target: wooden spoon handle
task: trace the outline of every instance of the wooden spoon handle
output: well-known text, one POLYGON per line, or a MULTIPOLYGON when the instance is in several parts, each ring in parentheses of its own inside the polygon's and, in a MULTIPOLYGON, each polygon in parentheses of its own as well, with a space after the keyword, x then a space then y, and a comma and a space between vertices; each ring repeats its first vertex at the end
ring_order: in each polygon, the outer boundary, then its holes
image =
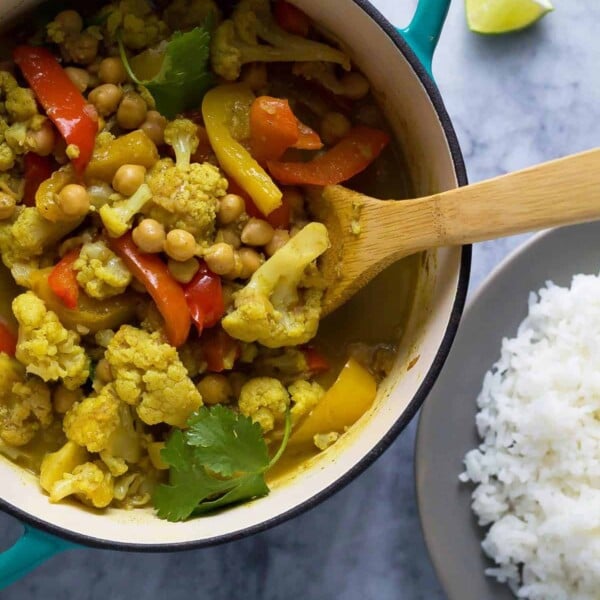
POLYGON ((429 214, 433 221, 423 225, 422 233, 431 246, 466 244, 539 229, 583 222, 600 218, 600 149, 594 149, 465 187, 452 190, 423 199, 414 201, 431 203, 429 214))

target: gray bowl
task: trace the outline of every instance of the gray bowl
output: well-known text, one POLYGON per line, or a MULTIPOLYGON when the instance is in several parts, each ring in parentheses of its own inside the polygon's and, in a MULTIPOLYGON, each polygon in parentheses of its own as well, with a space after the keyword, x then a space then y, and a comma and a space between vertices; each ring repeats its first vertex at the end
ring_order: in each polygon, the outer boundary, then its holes
POLYGON ((464 316, 448 360, 425 404, 420 417, 416 445, 416 485, 422 528, 430 555, 440 581, 450 600, 507 600, 515 598, 507 588, 484 575, 484 569, 493 564, 483 553, 480 546, 485 530, 479 527, 470 509, 472 485, 459 482, 458 475, 463 469, 462 459, 467 451, 480 443, 475 428, 476 401, 485 373, 499 357, 502 338, 515 336, 519 324, 527 315, 529 292, 540 289, 549 279, 558 285, 569 286, 573 275, 579 273, 596 274, 600 273, 600 222, 547 231, 535 237, 508 257, 487 279, 471 302, 464 316))

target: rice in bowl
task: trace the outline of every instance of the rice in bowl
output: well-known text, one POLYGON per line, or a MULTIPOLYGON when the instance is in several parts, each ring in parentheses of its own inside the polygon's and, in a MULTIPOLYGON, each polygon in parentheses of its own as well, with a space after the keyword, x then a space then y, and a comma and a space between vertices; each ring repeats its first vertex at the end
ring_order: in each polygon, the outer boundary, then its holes
POLYGON ((528 317, 520 324, 516 337, 503 340, 500 358, 486 375, 478 400, 477 428, 483 443, 465 456, 465 471, 459 478, 478 484, 473 493, 472 507, 481 526, 490 526, 482 543, 483 550, 498 566, 486 570, 487 574, 509 584, 517 597, 535 600, 573 600, 596 599, 600 597, 600 277, 576 274, 569 289, 550 284, 530 296, 528 317))

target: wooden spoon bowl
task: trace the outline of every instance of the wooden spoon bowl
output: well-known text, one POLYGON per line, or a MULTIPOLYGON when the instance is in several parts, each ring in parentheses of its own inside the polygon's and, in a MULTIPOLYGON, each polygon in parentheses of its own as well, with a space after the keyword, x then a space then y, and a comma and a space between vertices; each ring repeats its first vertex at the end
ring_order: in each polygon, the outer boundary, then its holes
POLYGON ((550 227, 579 223, 600 218, 600 149, 594 149, 492 179, 418 199, 397 201, 384 201, 369 197, 340 186, 332 186, 310 190, 309 205, 314 217, 326 225, 330 236, 331 247, 321 258, 321 268, 328 285, 323 301, 323 315, 328 314, 347 300, 387 266, 411 254, 435 247, 467 244, 550 227))

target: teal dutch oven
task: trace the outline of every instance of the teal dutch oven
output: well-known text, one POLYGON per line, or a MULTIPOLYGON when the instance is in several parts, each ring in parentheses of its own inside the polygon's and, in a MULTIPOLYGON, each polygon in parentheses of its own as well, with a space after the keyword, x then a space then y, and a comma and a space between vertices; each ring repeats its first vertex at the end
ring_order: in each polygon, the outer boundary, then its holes
MULTIPOLYGON (((337 444, 314 459, 308 469, 274 486, 270 496, 221 513, 183 523, 171 523, 158 519, 150 508, 130 511, 111 509, 99 515, 72 504, 51 504, 41 490, 36 477, 0 456, 0 508, 20 520, 24 528, 22 537, 0 556, 0 588, 10 584, 56 553, 82 546, 129 551, 163 552, 203 547, 232 540, 262 531, 311 508, 347 484, 377 458, 411 420, 429 392, 449 352, 464 304, 470 267, 470 247, 441 249, 423 254, 417 294, 393 370, 380 387, 374 407, 337 444)), ((432 58, 451 0, 420 0, 411 24, 398 31, 366 0, 292 0, 297 5, 343 42, 361 71, 366 74, 406 157, 406 174, 417 197, 466 184, 466 176, 456 136, 431 73, 432 58)), ((405 307, 400 306, 402 294, 393 292, 402 284, 401 265, 390 266, 360 297, 360 312, 369 315, 368 325, 386 327, 405 307)), ((3 0, 0 7, 0 26, 36 2, 32 0, 3 0)))

